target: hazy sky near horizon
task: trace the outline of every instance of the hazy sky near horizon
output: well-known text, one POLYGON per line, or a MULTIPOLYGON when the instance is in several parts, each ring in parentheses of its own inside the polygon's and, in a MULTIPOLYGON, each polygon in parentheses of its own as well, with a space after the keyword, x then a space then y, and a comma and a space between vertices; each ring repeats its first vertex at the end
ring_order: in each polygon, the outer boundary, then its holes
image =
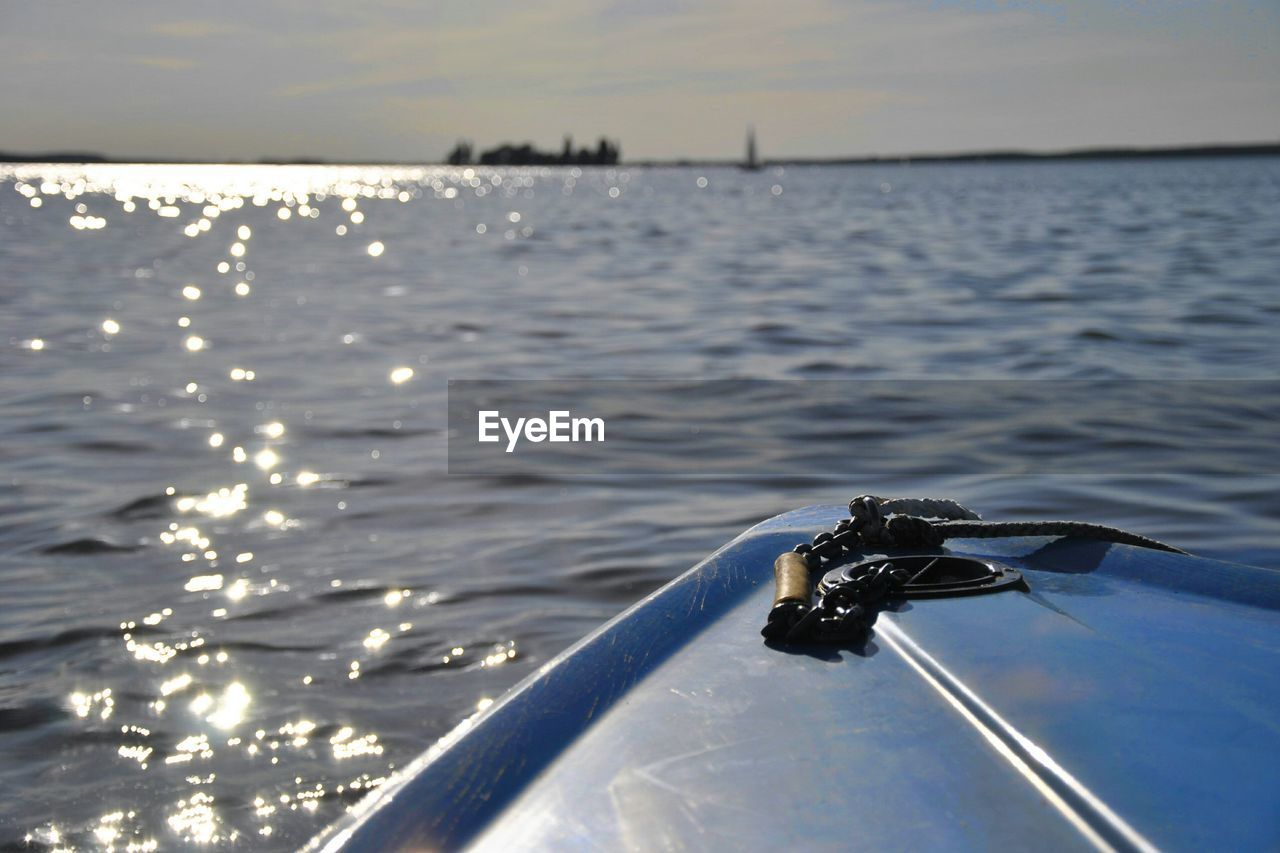
POLYGON ((0 150, 86 150, 122 157, 221 159, 306 156, 361 160, 437 160, 462 136, 483 148, 510 139, 556 148, 567 131, 581 144, 604 134, 621 141, 624 159, 741 156, 745 125, 755 123, 765 157, 919 153, 1001 148, 1049 150, 1096 145, 1159 145, 1280 140, 1280 2, 1219 2, 990 2, 886 0, 697 0, 465 0, 248 0, 114 3, 0 1, 0 150))

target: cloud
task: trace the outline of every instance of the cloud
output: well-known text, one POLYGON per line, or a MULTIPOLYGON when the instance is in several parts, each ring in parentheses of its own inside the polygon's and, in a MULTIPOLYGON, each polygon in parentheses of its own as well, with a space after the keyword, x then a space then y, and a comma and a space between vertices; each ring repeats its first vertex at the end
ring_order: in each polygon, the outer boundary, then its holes
POLYGON ((622 140, 625 157, 738 155, 746 122, 755 122, 765 156, 1187 141, 1276 137, 1278 124, 1280 8, 1271 0, 1225 4, 1041 3, 1034 0, 788 0, 785 10, 754 0, 363 0, 255 0, 157 17, 151 4, 17 4, 0 31, 0 111, 23 111, 22 128, 5 128, 6 137, 30 139, 33 147, 57 147, 64 139, 105 140, 119 152, 186 156, 193 139, 228 156, 251 157, 295 148, 321 156, 440 156, 460 133, 485 146, 514 137, 554 146, 565 131, 586 142, 603 133, 622 140), (160 137, 140 129, 178 114, 211 120, 200 137, 160 137))
POLYGON ((355 92, 410 85, 415 92, 422 94, 452 94, 455 88, 449 79, 434 77, 429 70, 413 67, 384 69, 320 80, 289 84, 271 90, 270 94, 277 97, 292 98, 355 92))
POLYGON ((174 38, 189 39, 202 39, 215 36, 228 35, 238 32, 239 28, 226 22, 206 20, 186 20, 160 23, 151 25, 150 30, 153 34, 174 38))
POLYGON ((195 67, 198 63, 193 59, 167 56, 133 56, 128 61, 141 65, 167 70, 181 70, 195 67))

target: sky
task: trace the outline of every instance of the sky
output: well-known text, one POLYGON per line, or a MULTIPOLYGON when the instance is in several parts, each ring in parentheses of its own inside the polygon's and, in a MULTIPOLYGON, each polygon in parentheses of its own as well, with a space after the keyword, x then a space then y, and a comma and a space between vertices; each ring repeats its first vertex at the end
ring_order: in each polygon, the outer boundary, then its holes
POLYGON ((999 149, 1057 150, 1106 145, 1155 146, 1225 142, 1280 141, 1280 2, 1158 0, 1039 2, 932 0, 697 0, 241 0, 125 3, 0 0, 0 151, 81 150, 118 157, 203 160, 311 157, 352 161, 436 161, 461 137, 483 148, 513 140, 558 149, 566 132, 583 144, 604 135, 621 142, 623 159, 740 158, 747 124, 755 124, 763 158, 916 154, 999 149))

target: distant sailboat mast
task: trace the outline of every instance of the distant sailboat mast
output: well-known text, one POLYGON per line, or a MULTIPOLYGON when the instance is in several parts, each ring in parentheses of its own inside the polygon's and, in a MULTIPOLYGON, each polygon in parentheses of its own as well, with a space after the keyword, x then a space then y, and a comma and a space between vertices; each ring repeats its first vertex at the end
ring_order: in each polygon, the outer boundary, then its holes
POLYGON ((747 130, 746 153, 746 159, 743 168, 750 170, 758 170, 760 167, 757 156, 756 141, 754 127, 749 125, 747 130))

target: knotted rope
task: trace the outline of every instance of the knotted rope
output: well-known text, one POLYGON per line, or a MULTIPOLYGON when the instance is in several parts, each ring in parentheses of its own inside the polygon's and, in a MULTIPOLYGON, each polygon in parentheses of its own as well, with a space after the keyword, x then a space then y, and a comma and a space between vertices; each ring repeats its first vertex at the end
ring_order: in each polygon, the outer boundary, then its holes
POLYGON ((848 553, 870 548, 937 547, 950 538, 997 538, 1027 536, 1053 536, 1076 537, 1126 544, 1179 554, 1187 553, 1150 538, 1105 525, 1073 521, 985 522, 979 515, 955 501, 935 499, 886 499, 862 494, 849 502, 850 517, 839 521, 833 530, 818 533, 810 543, 801 543, 774 563, 779 588, 763 634, 766 638, 793 641, 809 639, 847 639, 865 634, 871 605, 878 604, 888 591, 908 582, 890 563, 872 570, 831 601, 821 600, 813 605, 811 574, 848 553))
POLYGON ((859 550, 866 546, 885 547, 937 547, 950 538, 1000 538, 1022 536, 1072 536, 1131 545, 1182 554, 1186 552, 1150 538, 1105 525, 1074 521, 1036 521, 986 522, 975 512, 952 500, 918 499, 886 499, 862 494, 849 502, 850 518, 839 521, 833 531, 819 533, 810 544, 800 544, 793 550, 804 555, 811 569, 819 568, 823 561, 838 558, 848 551, 859 550))

